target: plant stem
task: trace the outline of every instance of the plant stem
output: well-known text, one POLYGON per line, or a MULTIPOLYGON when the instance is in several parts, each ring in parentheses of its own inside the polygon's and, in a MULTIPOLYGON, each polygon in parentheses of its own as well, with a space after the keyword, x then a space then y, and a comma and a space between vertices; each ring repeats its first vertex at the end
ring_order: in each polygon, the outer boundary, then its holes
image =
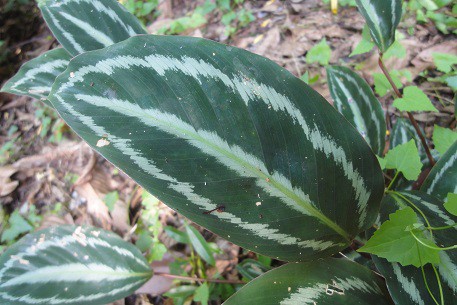
POLYGON ((446 226, 438 227, 427 227, 424 229, 431 230, 443 230, 452 228, 456 226, 457 226, 457 223, 454 223, 454 224, 446 226))
POLYGON ((435 250, 443 250, 443 251, 455 249, 457 248, 457 245, 455 245, 447 247, 435 247, 428 245, 419 239, 413 232, 413 230, 410 230, 410 232, 414 238, 415 238, 417 242, 421 244, 425 247, 435 250))
MULTIPOLYGON (((411 112, 407 112, 408 117, 416 131, 419 136, 419 137, 432 167, 435 165, 435 161, 426 142, 425 138, 421 130, 420 129, 418 124, 411 112)), ((382 57, 383 53, 380 53, 378 62, 379 66, 389 82, 398 98, 402 98, 403 96, 393 81, 388 71, 383 62, 382 57)))
POLYGON ((227 284, 245 284, 245 282, 244 281, 230 280, 210 279, 197 278, 193 277, 182 276, 161 272, 154 272, 155 277, 156 276, 160 276, 181 280, 193 281, 204 282, 218 283, 227 284))
POLYGON ((393 185, 397 178, 400 172, 400 171, 397 170, 393 178, 389 184, 387 188, 387 191, 389 191, 393 185))
POLYGON ((419 261, 421 265, 420 267, 423 278, 424 283, 429 294, 435 303, 436 305, 440 305, 437 301, 430 289, 427 280, 426 275, 424 270, 424 266, 422 263, 420 252, 418 245, 416 243, 416 247, 418 252, 419 261))
POLYGON ((441 281, 439 277, 439 275, 434 265, 432 264, 431 264, 435 275, 437 280, 438 285, 440 294, 440 297, 441 305, 444 305, 444 297, 442 287, 441 281))

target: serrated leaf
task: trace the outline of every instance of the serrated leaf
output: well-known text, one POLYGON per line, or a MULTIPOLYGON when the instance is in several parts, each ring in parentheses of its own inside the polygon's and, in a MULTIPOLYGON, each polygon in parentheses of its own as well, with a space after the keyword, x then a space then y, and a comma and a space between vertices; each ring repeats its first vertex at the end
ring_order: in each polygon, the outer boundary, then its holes
MULTIPOLYGON (((425 285, 421 269, 413 266, 404 267, 397 263, 390 263, 386 260, 372 255, 373 260, 380 273, 384 276, 391 296, 396 304, 401 305, 412 305, 435 304, 430 296, 425 285)), ((455 221, 447 216, 442 207, 442 202, 424 193, 416 191, 401 192, 401 195, 419 207, 430 222, 433 227, 447 226, 455 221)), ((455 275, 457 256, 457 251, 439 251, 441 262, 436 267, 441 281, 444 300, 444 304, 452 304, 455 297, 455 292, 457 288, 457 279, 455 275)), ((381 207, 380 216, 380 221, 385 221, 390 213, 394 213, 397 209, 402 209, 411 205, 397 195, 396 198, 389 194, 384 199, 381 207)), ((433 232, 435 242, 439 245, 452 245, 457 243, 457 235, 454 228, 452 231, 446 230, 438 230, 433 232)), ((439 299, 439 291, 435 274, 429 263, 424 267, 425 275, 427 279, 428 285, 435 297, 439 299)), ((426 225, 421 215, 417 214, 422 225, 426 225)))
POLYGON ((209 264, 213 266, 215 266, 215 260, 213 256, 213 254, 210 247, 204 238, 197 229, 192 226, 188 225, 186 225, 186 232, 190 242, 195 250, 200 256, 203 260, 204 260, 209 264))
POLYGON ((397 39, 388 49, 383 55, 383 59, 386 60, 390 58, 395 57, 401 59, 406 57, 406 49, 397 39))
POLYGON ((131 294, 152 276, 152 272, 149 266, 136 247, 122 240, 118 235, 97 228, 68 226, 62 226, 43 230, 27 235, 0 256, 0 303, 20 305, 27 304, 45 304, 90 305, 110 303, 131 294))
POLYGON ((41 0, 38 4, 44 18, 48 26, 58 41, 71 55, 75 56, 81 53, 102 48, 124 40, 135 35, 148 33, 142 27, 138 19, 131 14, 116 0, 41 0))
MULTIPOLYGON (((389 82, 385 75, 381 73, 373 73, 374 84, 375 88, 375 92, 381 97, 385 96, 388 93, 393 91, 392 87, 389 82)), ((403 87, 402 83, 399 77, 393 74, 392 73, 391 77, 394 83, 399 89, 403 87)))
POLYGON ((314 46, 307 52, 306 57, 306 61, 309 63, 319 63, 319 64, 324 66, 329 64, 329 62, 331 55, 331 49, 327 42, 325 38, 323 38, 319 43, 314 46))
POLYGON ((403 98, 398 98, 394 100, 393 106, 402 111, 428 111, 439 112, 433 105, 428 97, 416 86, 409 86, 404 89, 403 98))
POLYGON ((369 27, 373 39, 381 52, 383 53, 392 45, 395 40, 395 31, 400 21, 402 13, 402 1, 400 0, 383 1, 375 0, 356 0, 356 2, 360 12, 366 21, 369 27))
POLYGON ((457 131, 454 131, 448 128, 444 128, 437 125, 435 125, 434 128, 433 137, 433 141, 435 145, 435 149, 441 154, 443 155, 457 140, 457 131))
POLYGON ((397 262, 404 266, 412 265, 416 267, 424 266, 429 263, 436 264, 440 263, 439 251, 424 246, 417 241, 411 233, 411 231, 424 243, 430 246, 438 247, 428 238, 427 238, 421 230, 409 228, 414 226, 418 221, 418 217, 412 208, 406 207, 395 212, 389 215, 389 220, 383 222, 381 226, 367 242, 366 244, 357 251, 374 254, 380 257, 386 258, 390 262, 397 262))
POLYGON ((418 151, 414 140, 411 140, 405 144, 398 145, 387 153, 385 157, 386 163, 386 168, 391 169, 395 169, 403 173, 404 177, 409 180, 416 180, 421 172, 422 164, 420 160, 418 151))
POLYGON ((457 56, 453 54, 451 54, 435 52, 436 53, 432 53, 432 56, 435 64, 438 70, 445 73, 448 73, 452 71, 453 66, 457 64, 457 56))
POLYGON ((80 55, 71 62, 68 70, 59 77, 50 98, 66 122, 94 148, 150 192, 191 220, 233 242, 256 252, 285 260, 304 260, 329 255, 346 247, 357 233, 371 226, 375 219, 383 191, 383 178, 375 157, 368 145, 352 126, 322 97, 299 79, 269 60, 240 49, 197 38, 141 35, 104 49, 80 55), (104 136, 111 144, 101 147, 95 145, 104 136), (207 213, 223 205, 223 211, 207 213), (85 85, 93 81, 94 87, 85 85))
POLYGON ((314 261, 306 263, 291 263, 272 270, 249 282, 223 304, 226 305, 245 304, 248 299, 250 304, 278 305, 313 304, 329 304, 340 305, 353 304, 368 305, 372 304, 381 305, 391 304, 387 292, 381 279, 368 269, 347 259, 330 259, 314 261))
POLYGON ((375 45, 371 38, 370 31, 367 25, 365 24, 362 31, 362 38, 360 42, 357 45, 349 56, 350 57, 361 54, 366 53, 372 50, 375 45))
POLYGON ((457 216, 457 194, 453 193, 448 193, 447 199, 445 203, 444 202, 444 206, 446 210, 447 211, 454 216, 457 216))
POLYGON ((427 177, 421 187, 421 191, 425 192, 438 198, 444 201, 448 193, 457 193, 456 187, 457 185, 457 142, 455 142, 446 152, 435 165, 432 169, 427 177))
POLYGON ((51 105, 47 98, 56 77, 65 70, 71 58, 71 57, 66 50, 62 48, 58 48, 47 52, 25 63, 13 77, 1 88, 1 92, 6 92, 18 95, 26 95, 40 100, 49 106, 51 105))
POLYGON ((385 142, 386 127, 383 110, 379 102, 374 95, 366 81, 356 73, 345 67, 330 66, 326 69, 330 92, 334 101, 334 105, 359 132, 366 140, 376 154, 382 155, 384 150, 385 142))

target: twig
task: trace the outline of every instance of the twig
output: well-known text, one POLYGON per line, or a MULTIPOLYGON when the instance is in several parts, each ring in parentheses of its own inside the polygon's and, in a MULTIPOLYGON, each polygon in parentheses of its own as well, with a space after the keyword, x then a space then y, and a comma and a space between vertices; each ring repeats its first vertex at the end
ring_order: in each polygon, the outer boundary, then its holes
POLYGON ((160 276, 177 279, 182 280, 194 281, 203 282, 222 283, 223 284, 245 284, 245 282, 244 281, 230 280, 210 279, 196 278, 192 277, 182 276, 166 273, 160 272, 154 272, 155 277, 156 276, 160 276))
MULTIPOLYGON (((421 131, 417 122, 414 117, 411 113, 407 111, 407 114, 419 137, 432 167, 433 166, 435 165, 435 161, 431 154, 430 150, 427 144, 424 136, 421 131)), ((393 81, 391 77, 382 60, 382 53, 380 53, 378 63, 382 71, 391 85, 394 91, 398 98, 402 98, 403 96, 393 81)))

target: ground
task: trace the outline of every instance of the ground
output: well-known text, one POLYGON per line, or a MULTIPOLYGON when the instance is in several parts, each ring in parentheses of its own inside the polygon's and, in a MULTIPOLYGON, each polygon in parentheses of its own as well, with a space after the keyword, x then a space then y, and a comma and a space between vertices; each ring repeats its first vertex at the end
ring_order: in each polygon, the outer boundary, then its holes
MULTIPOLYGON (((165 225, 181 229, 186 221, 162 203, 144 207, 145 194, 131 179, 95 153, 74 134, 53 111, 37 100, 1 93, 0 98, 0 209, 0 232, 13 228, 13 232, 8 238, 2 237, 1 245, 6 246, 34 227, 46 227, 56 224, 92 224, 114 231, 136 244, 144 232, 149 232, 147 223, 156 225, 155 237, 168 249, 164 261, 190 255, 191 247, 178 243, 164 232, 165 225), (15 210, 26 223, 12 221, 15 210), (146 220, 142 214, 149 213, 153 209, 153 219, 146 220)), ((299 77, 307 73, 311 85, 331 103, 324 65, 310 62, 309 50, 324 39, 331 48, 330 64, 342 64, 356 69, 373 86, 373 73, 379 73, 376 51, 350 57, 360 40, 364 22, 354 6, 340 7, 335 15, 328 5, 320 0, 300 1, 246 1, 241 5, 232 6, 231 10, 238 12, 244 9, 247 14, 236 17, 229 28, 221 22, 228 11, 221 7, 208 14, 204 23, 197 27, 185 26, 180 35, 203 37, 239 47, 269 58, 299 77)), ((415 116, 430 140, 433 124, 455 128, 453 92, 451 88, 432 79, 440 75, 435 66, 432 56, 434 52, 457 54, 457 41, 452 33, 444 34, 432 22, 418 23, 414 13, 407 14, 398 28, 403 37, 399 51, 404 53, 400 58, 392 57, 386 63, 389 70, 398 70, 404 85, 414 83, 426 92, 440 113, 422 113, 415 116)), ((58 45, 43 21, 34 2, 2 0, 0 4, 0 85, 12 76, 22 63, 58 45)), ((255 254, 243 250, 200 228, 205 239, 217 244, 222 251, 217 256, 216 265, 205 270, 206 274, 193 270, 185 270, 192 276, 212 278, 217 272, 224 279, 239 281, 241 277, 235 265, 248 258, 256 258, 255 254)), ((153 10, 154 17, 146 16, 144 20, 150 33, 162 33, 164 28, 170 29, 174 21, 203 5, 204 1, 164 0, 153 10)), ((125 299, 125 304, 171 303, 159 295, 169 290, 173 281, 159 278, 161 285, 151 283, 139 292, 148 293, 125 299)), ((396 110, 392 106, 392 92, 380 98, 390 127, 396 110)), ((170 271, 163 263, 156 262, 157 270, 170 271)))

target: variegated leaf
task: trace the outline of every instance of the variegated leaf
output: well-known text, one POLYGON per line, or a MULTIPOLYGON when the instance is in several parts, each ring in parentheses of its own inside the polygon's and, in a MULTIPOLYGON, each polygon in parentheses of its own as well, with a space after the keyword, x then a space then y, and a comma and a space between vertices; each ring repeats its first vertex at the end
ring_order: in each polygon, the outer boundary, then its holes
POLYGON ((381 52, 383 53, 392 45, 395 40, 395 31, 400 21, 402 14, 402 0, 356 0, 356 2, 360 12, 365 19, 370 30, 371 36, 381 52))
POLYGON ((67 123, 96 150, 130 176, 151 193, 188 218, 229 240, 251 250, 280 259, 297 261, 329 255, 346 247, 357 233, 369 227, 375 220, 383 190, 382 174, 374 154, 360 135, 327 101, 297 78, 271 61, 246 51, 202 39, 184 37, 141 35, 104 49, 80 55, 71 62, 68 69, 58 79, 49 98, 67 123))
POLYGON ((146 34, 138 19, 131 14, 116 0, 39 0, 39 6, 45 21, 60 44, 73 56, 89 51, 99 49, 124 40, 132 36, 139 34, 146 34))
POLYGON ((123 240, 113 233, 92 227, 61 226, 35 232, 24 237, 0 256, 0 304, 6 304, 23 305, 28 304, 49 304, 84 305, 105 304, 130 295, 153 275, 150 267, 137 248, 123 240))
POLYGON ((383 305, 391 304, 382 279, 365 267, 346 259, 333 259, 332 258, 304 263, 293 263, 282 266, 266 273, 258 277, 247 284, 240 290, 226 301, 224 305, 252 304, 273 305, 304 305, 321 304, 344 305, 350 304, 367 305, 383 305))
POLYGON ((446 198, 448 193, 457 193, 457 140, 446 152, 435 165, 430 172, 423 184, 421 190, 438 198, 442 200, 446 198))
POLYGON ((39 99, 50 106, 50 103, 46 99, 57 76, 65 70, 71 58, 71 57, 65 49, 61 48, 57 48, 47 52, 34 59, 27 62, 21 67, 17 74, 10 79, 1 89, 1 92, 6 92, 19 95, 25 95, 39 99))
POLYGON ((363 78, 356 73, 345 67, 333 66, 327 67, 327 75, 330 92, 334 101, 334 105, 359 132, 365 139, 372 149, 377 155, 382 156, 383 154, 385 143, 386 127, 383 109, 373 93, 370 87, 363 78))
MULTIPOLYGON (((385 259, 373 256, 373 259, 380 273, 385 277, 389 291, 392 297, 397 305, 426 305, 434 303, 427 290, 421 270, 412 266, 404 267, 397 263, 390 263, 385 259)), ((399 193, 401 196, 393 194, 386 196, 382 203, 382 207, 380 215, 380 223, 388 219, 389 214, 394 213, 397 209, 401 209, 412 205, 405 200, 407 200, 411 202, 422 210, 432 226, 438 227, 453 224, 457 219, 446 213, 443 207, 443 202, 433 197, 422 192, 413 191, 399 193)), ((443 287, 444 299, 444 304, 452 304, 457 292, 457 250, 451 251, 440 251, 440 255, 441 263, 436 267, 443 287)), ((443 246, 447 246, 457 244, 457 228, 455 227, 448 230, 437 230, 433 232, 434 238, 438 245, 443 246)), ((439 301, 439 290, 435 274, 429 263, 424 267, 428 284, 435 297, 439 301)), ((419 219, 425 224, 424 220, 418 212, 419 219)))

